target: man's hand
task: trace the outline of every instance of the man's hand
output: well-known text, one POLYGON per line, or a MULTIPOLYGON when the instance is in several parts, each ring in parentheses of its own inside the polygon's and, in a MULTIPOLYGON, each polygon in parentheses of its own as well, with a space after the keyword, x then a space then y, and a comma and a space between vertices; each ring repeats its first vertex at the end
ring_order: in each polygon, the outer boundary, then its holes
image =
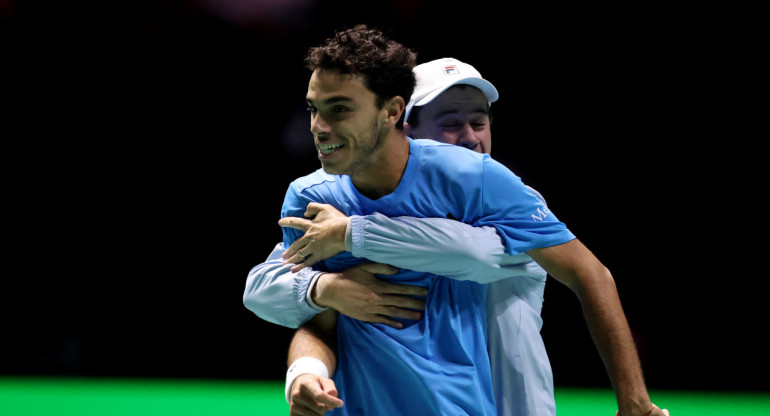
POLYGON ((399 270, 392 266, 376 263, 365 263, 350 268, 340 273, 324 273, 318 279, 310 296, 319 306, 327 306, 343 314, 355 319, 368 322, 384 324, 399 329, 403 328, 403 324, 392 317, 414 320, 421 319, 425 308, 425 302, 411 296, 427 296, 429 290, 425 287, 390 283, 376 278, 373 274, 389 275, 394 274, 399 270))
POLYGON ((296 265, 290 269, 295 273, 318 262, 329 258, 345 250, 345 235, 349 218, 332 206, 327 204, 321 204, 310 202, 304 215, 309 219, 294 217, 286 217, 279 220, 278 224, 282 227, 289 227, 304 231, 304 235, 295 241, 283 254, 284 264, 292 263, 296 265))
POLYGON ((343 406, 343 401, 338 398, 338 393, 334 381, 314 374, 309 373, 300 375, 292 384, 289 397, 290 411, 290 415, 295 416, 320 416, 324 415, 326 411, 343 406))
MULTIPOLYGON (((643 415, 646 416, 670 416, 669 410, 665 409, 661 409, 657 406, 654 404, 652 404, 652 408, 651 412, 643 415)), ((617 413, 616 411, 616 416, 625 416, 625 414, 621 414, 619 410, 617 413)))

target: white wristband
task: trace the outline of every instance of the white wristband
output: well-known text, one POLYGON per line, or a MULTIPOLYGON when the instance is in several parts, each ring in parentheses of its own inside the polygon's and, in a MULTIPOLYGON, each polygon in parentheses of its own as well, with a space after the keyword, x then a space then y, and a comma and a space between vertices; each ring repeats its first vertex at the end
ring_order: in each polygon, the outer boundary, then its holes
POLYGON ((287 371, 286 378, 285 395, 288 404, 289 402, 289 394, 293 383, 298 376, 309 373, 318 375, 324 378, 329 378, 329 373, 327 368, 323 362, 313 357, 301 357, 293 362, 289 367, 287 371))

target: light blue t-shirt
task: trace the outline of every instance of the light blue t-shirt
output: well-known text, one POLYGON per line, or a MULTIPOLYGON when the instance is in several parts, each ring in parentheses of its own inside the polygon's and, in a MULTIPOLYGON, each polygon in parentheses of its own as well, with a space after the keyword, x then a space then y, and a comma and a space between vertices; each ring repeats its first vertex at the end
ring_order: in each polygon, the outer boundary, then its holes
MULTIPOLYGON (((358 321, 339 314, 338 327, 338 365, 333 377, 344 406, 330 413, 336 415, 464 415, 496 415, 487 345, 486 302, 487 286, 473 282, 453 280, 442 276, 402 269, 395 275, 379 277, 392 282, 427 286, 429 290, 424 317, 418 321, 403 320, 405 328, 401 329, 358 321)), ((327 175, 322 169, 292 182, 285 199, 281 216, 303 216, 309 201, 330 204, 347 215, 367 215, 377 212, 390 217, 400 216, 453 218, 474 226, 494 226, 501 235, 510 254, 522 253, 530 249, 564 243, 575 237, 511 171, 486 155, 429 140, 410 140, 410 155, 403 177, 395 191, 374 201, 358 192, 347 175, 327 175)), ((318 264, 316 269, 335 272, 344 270, 363 261, 346 252, 318 264)), ((288 246, 301 235, 301 231, 284 227, 284 245, 288 246)))

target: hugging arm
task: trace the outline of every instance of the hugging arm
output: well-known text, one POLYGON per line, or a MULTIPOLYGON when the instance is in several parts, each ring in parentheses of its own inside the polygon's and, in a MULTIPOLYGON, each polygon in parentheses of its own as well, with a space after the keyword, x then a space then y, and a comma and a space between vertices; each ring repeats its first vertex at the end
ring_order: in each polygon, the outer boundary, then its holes
POLYGON ((514 276, 530 275, 533 269, 525 264, 531 259, 525 254, 508 256, 500 238, 492 227, 475 227, 453 220, 438 218, 387 217, 381 214, 347 217, 329 205, 310 203, 307 212, 313 219, 291 217, 282 219, 279 224, 306 232, 287 249, 281 244, 277 245, 266 262, 254 267, 249 274, 243 297, 245 306, 261 318, 280 325, 295 328, 328 306, 356 319, 396 326, 401 325, 387 316, 416 319, 415 311, 424 308, 424 304, 412 296, 425 296, 425 288, 394 284, 376 278, 375 274, 390 274, 387 264, 406 269, 428 272, 462 280, 473 280, 483 283, 514 276), (366 258, 380 264, 334 273, 322 273, 307 267, 338 253, 342 250, 351 251, 354 256, 366 258), (327 247, 337 247, 330 251, 327 247))
POLYGON ((617 414, 622 416, 647 415, 656 416, 667 415, 668 411, 659 409, 651 403, 644 381, 638 355, 619 297, 613 277, 608 269, 578 240, 575 239, 566 243, 546 248, 533 249, 528 252, 552 277, 569 287, 578 297, 591 335, 607 370, 617 397, 619 410, 617 414))

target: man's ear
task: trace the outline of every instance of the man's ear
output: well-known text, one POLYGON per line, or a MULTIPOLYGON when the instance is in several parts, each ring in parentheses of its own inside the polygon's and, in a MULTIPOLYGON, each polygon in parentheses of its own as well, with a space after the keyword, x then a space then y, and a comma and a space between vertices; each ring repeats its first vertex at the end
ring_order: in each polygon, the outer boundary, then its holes
POLYGON ((403 126, 403 130, 407 136, 414 138, 412 129, 408 122, 404 122, 403 126))
POLYGON ((391 121, 393 125, 397 124, 401 116, 404 112, 406 103, 404 99, 400 96, 394 96, 388 100, 385 104, 384 108, 386 112, 388 120, 391 121))

